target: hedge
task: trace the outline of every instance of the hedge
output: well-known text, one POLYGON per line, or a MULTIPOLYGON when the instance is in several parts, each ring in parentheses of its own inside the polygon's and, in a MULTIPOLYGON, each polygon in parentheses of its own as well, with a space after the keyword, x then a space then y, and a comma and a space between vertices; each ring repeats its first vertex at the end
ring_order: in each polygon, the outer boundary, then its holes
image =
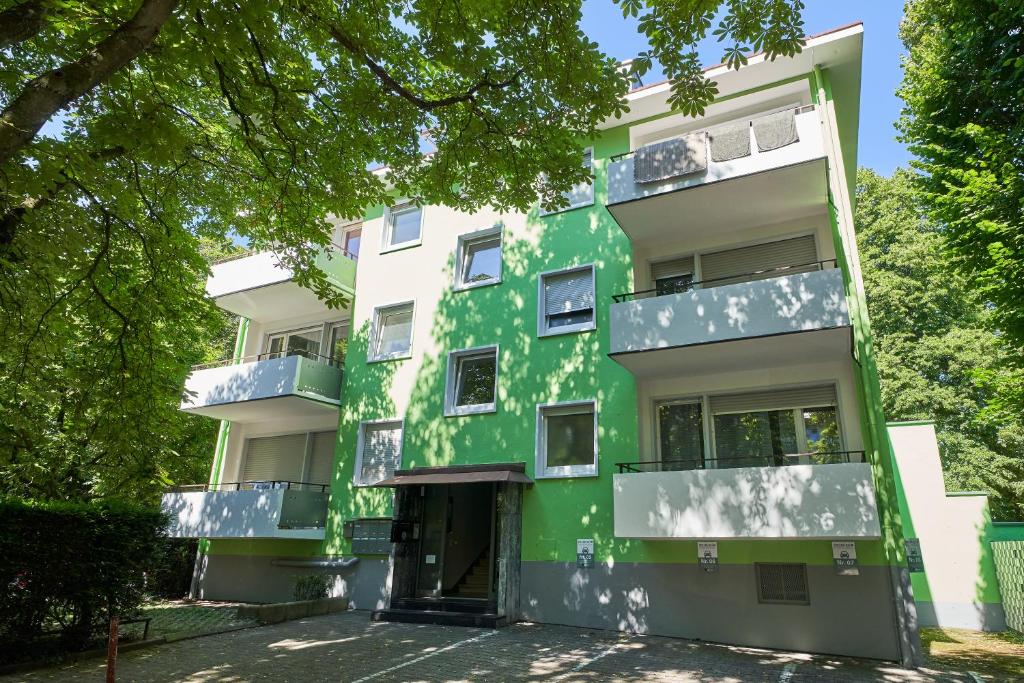
POLYGON ((33 652, 35 658, 61 652, 81 650, 103 639, 111 612, 123 617, 138 611, 146 593, 146 574, 159 566, 165 542, 166 517, 156 509, 117 503, 80 504, 64 503, 33 503, 7 499, 0 502, 0 663, 26 658, 26 650, 33 652))

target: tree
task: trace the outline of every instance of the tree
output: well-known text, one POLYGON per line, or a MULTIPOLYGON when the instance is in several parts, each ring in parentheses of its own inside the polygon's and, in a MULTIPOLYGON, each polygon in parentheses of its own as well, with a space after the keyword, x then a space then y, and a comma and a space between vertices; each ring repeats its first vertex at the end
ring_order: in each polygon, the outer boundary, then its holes
POLYGON ((1019 155, 1024 143, 1024 14, 1019 3, 995 0, 909 0, 900 33, 909 53, 904 62, 904 79, 899 93, 906 105, 899 126, 916 159, 923 202, 931 217, 941 226, 945 247, 969 282, 992 307, 991 323, 1018 349, 1024 348, 1024 213, 1024 159, 1019 155))
POLYGON ((885 414, 892 420, 934 419, 949 490, 988 490, 996 519, 1020 519, 1024 513, 1024 422, 1020 411, 994 412, 990 407, 1000 399, 996 379, 1005 375, 1007 352, 1000 336, 992 332, 988 319, 993 314, 965 275, 958 273, 945 250, 942 229, 928 217, 919 202, 915 174, 902 169, 887 179, 863 168, 858 173, 856 222, 869 311, 871 315, 885 414))
MULTIPOLYGON (((581 141, 596 136, 598 123, 623 113, 629 76, 580 31, 581 1, 519 2, 419 0, 415 2, 294 0, 210 3, 193 0, 24 0, 0 4, 0 335, 5 341, 0 353, 0 473, 9 489, 37 497, 75 498, 150 490, 189 433, 177 411, 181 383, 190 365, 202 360, 223 319, 203 298, 207 268, 199 240, 220 243, 235 234, 257 249, 273 248, 282 262, 331 307, 346 303, 314 265, 315 256, 331 242, 331 217, 353 217, 398 195, 472 211, 485 205, 527 211, 538 198, 549 208, 586 175, 580 163, 581 141)), ((637 16, 653 47, 631 67, 638 74, 659 58, 674 81, 673 102, 683 111, 700 111, 715 93, 698 68, 693 45, 710 31, 722 0, 617 0, 626 15, 637 16)), ((715 30, 733 67, 742 64, 747 49, 764 49, 769 56, 797 52, 802 34, 800 0, 730 0, 715 30)))

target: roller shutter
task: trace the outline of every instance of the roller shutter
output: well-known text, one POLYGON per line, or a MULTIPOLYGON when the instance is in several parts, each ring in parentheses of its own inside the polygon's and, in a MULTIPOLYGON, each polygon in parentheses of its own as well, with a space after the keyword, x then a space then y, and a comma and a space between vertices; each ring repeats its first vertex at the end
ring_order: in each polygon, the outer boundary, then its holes
POLYGON ((756 273, 784 267, 800 266, 785 271, 792 273, 806 272, 818 268, 814 264, 818 259, 813 235, 805 236, 728 250, 701 255, 701 280, 711 286, 721 286, 734 283, 777 277, 786 273, 774 272, 756 273))
POLYGON ((301 481, 306 444, 306 433, 248 439, 246 443, 246 454, 242 477, 244 482, 261 481, 301 481))
POLYGON ((712 414, 739 413, 799 408, 833 406, 837 404, 835 387, 831 385, 799 388, 712 396, 710 400, 712 414))

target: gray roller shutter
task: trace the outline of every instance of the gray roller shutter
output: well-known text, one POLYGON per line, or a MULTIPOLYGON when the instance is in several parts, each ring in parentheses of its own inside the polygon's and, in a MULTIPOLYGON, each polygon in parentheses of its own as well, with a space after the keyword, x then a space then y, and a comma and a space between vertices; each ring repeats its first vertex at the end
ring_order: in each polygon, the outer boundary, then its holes
POLYGON ((373 484, 391 476, 400 465, 402 437, 402 422, 397 422, 364 424, 363 434, 360 475, 360 483, 366 485, 373 484))
POLYGON ((262 481, 301 481, 306 444, 306 433, 268 437, 264 437, 248 439, 246 443, 246 454, 242 477, 243 482, 262 481))
POLYGON ((330 484, 333 467, 334 454, 337 437, 337 431, 329 431, 325 432, 318 432, 311 435, 312 439, 310 459, 306 481, 312 484, 330 484))
POLYGON ((834 385, 819 386, 712 396, 710 400, 712 413, 717 414, 755 412, 760 411, 816 407, 835 406, 837 402, 834 385))
POLYGON ((709 287, 776 277, 789 273, 806 272, 817 268, 814 264, 818 259, 813 235, 799 237, 701 255, 701 280, 708 283, 709 287), (800 266, 781 272, 767 272, 756 274, 757 272, 792 266, 800 266))
POLYGON ((656 281, 663 278, 676 277, 693 273, 693 268, 694 262, 693 257, 685 257, 651 264, 652 281, 656 281))
POLYGON ((545 310, 546 314, 550 315, 590 309, 594 309, 594 296, 593 273, 591 268, 566 273, 561 273, 544 276, 545 310))

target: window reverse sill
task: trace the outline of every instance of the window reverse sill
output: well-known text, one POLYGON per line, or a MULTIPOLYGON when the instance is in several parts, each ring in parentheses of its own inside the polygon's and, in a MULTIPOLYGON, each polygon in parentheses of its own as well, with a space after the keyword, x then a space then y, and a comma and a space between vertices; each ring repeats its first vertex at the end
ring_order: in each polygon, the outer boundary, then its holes
POLYGON ((421 246, 422 242, 422 238, 418 240, 412 241, 389 246, 382 248, 378 253, 382 255, 421 246))
POLYGON ((484 414, 492 414, 497 412, 495 404, 481 404, 478 406, 473 406, 457 408, 445 408, 444 417, 460 417, 484 414))
POLYGON ((411 352, 407 354, 390 356, 367 358, 367 364, 384 362, 404 360, 411 359, 412 355, 411 352))
POLYGON ((568 326, 541 331, 537 334, 539 338, 550 337, 568 334, 586 332, 596 330, 596 323, 588 323, 590 324, 575 326, 568 326))

